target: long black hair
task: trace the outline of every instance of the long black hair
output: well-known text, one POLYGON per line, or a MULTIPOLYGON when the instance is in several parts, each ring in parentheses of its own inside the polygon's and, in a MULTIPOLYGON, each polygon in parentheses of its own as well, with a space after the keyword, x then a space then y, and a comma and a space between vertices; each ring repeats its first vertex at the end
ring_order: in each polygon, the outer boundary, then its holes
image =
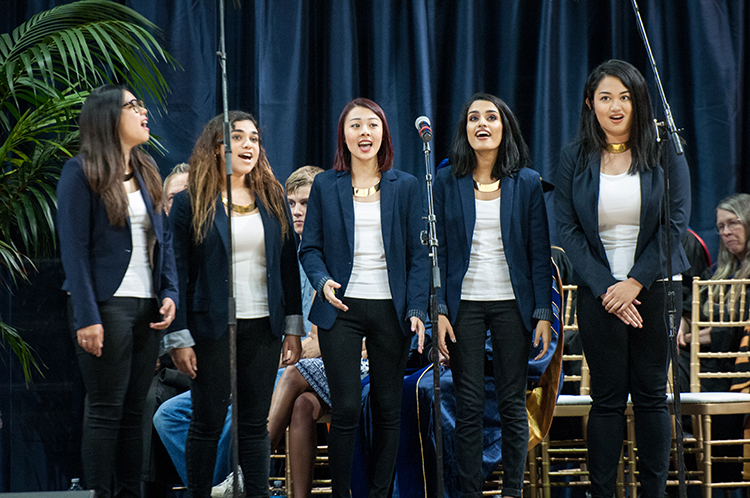
POLYGON ((529 149, 521 134, 518 120, 505 102, 501 99, 493 95, 485 93, 475 93, 466 103, 462 109, 449 156, 453 174, 458 178, 473 173, 477 165, 475 152, 469 143, 466 130, 469 109, 473 102, 482 100, 491 102, 499 111, 503 128, 502 139, 498 148, 498 153, 492 172, 492 178, 497 179, 512 175, 524 167, 530 166, 531 163, 529 149))
POLYGON ((581 116, 578 135, 584 150, 588 154, 601 151, 606 145, 606 137, 599 123, 594 110, 595 93, 600 83, 605 77, 610 76, 618 78, 630 93, 630 98, 632 105, 632 113, 630 135, 629 141, 632 157, 629 173, 643 172, 657 166, 659 158, 659 149, 657 145, 650 97, 646 81, 638 69, 629 63, 621 60, 613 59, 598 65, 589 75, 583 93, 581 116))
MULTIPOLYGON (((103 85, 93 90, 85 100, 79 118, 81 152, 84 156, 83 169, 92 190, 102 197, 111 226, 125 226, 128 214, 128 204, 127 195, 122 184, 125 167, 119 129, 120 120, 123 110, 123 95, 125 88, 118 85, 103 85)), ((140 173, 153 203, 155 213, 162 210, 162 187, 161 176, 148 154, 137 145, 130 150, 130 166, 140 173)))

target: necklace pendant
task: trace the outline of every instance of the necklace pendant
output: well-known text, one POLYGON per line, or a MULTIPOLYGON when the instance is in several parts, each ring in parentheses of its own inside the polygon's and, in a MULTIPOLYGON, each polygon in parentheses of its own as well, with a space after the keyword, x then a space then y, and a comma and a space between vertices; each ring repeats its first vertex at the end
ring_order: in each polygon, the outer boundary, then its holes
MULTIPOLYGON (((231 209, 234 212, 240 214, 246 214, 251 212, 256 209, 256 203, 252 201, 252 203, 244 205, 238 205, 233 203, 231 209)), ((224 206, 228 207, 229 205, 228 199, 222 195, 222 201, 224 206)))
POLYGON ((615 144, 607 143, 604 149, 613 154, 619 154, 624 152, 628 150, 630 146, 630 141, 622 143, 615 144))
POLYGON ((481 192, 488 193, 495 192, 500 189, 501 179, 494 182, 486 184, 480 183, 475 180, 473 182, 475 190, 481 192))
POLYGON ((379 181, 374 185, 367 188, 359 188, 352 186, 352 192, 354 197, 360 197, 358 198, 368 197, 377 193, 380 189, 381 181, 379 181))

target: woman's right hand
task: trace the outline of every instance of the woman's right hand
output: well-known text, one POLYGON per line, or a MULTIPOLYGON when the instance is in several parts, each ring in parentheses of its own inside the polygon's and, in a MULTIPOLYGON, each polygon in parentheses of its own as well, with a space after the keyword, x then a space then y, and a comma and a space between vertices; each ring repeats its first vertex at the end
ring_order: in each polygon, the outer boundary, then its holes
POLYGON ((102 324, 95 324, 77 330, 77 342, 84 350, 98 357, 100 357, 102 353, 103 343, 103 337, 104 333, 102 324))
POLYGON ((335 307, 343 311, 348 311, 348 307, 339 299, 335 296, 335 289, 339 289, 342 285, 330 279, 325 282, 323 289, 323 293, 326 300, 335 307))
POLYGON ((456 340, 453 329, 447 316, 440 314, 438 320, 438 347, 439 351, 446 359, 450 359, 449 352, 445 340, 446 332, 452 343, 456 343, 456 340))
POLYGON ((189 376, 193 379, 197 376, 197 361, 196 356, 192 347, 187 347, 183 348, 173 348, 171 351, 171 357, 173 362, 178 369, 189 376))

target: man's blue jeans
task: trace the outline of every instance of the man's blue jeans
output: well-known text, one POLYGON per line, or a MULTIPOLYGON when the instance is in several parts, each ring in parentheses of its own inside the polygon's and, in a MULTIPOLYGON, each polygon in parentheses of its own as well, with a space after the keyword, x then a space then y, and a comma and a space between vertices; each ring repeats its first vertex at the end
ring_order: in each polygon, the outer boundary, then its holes
MULTIPOLYGON (((187 484, 187 475, 185 459, 185 445, 192 415, 192 407, 191 392, 187 391, 164 402, 158 409, 153 418, 154 426, 170 456, 183 483, 187 484)), ((228 409, 224 427, 219 441, 213 479, 214 486, 221 483, 231 471, 231 435, 230 431, 231 419, 231 404, 228 409)))

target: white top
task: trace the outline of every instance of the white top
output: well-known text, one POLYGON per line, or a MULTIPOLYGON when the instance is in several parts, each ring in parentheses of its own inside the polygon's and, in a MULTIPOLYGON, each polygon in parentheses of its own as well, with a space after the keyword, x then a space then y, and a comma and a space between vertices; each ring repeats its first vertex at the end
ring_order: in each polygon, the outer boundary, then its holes
POLYGON ((384 245, 382 234, 380 205, 380 201, 370 202, 359 202, 354 199, 354 252, 351 276, 344 297, 368 299, 391 299, 384 245))
POLYGON ((504 252, 500 216, 500 197, 493 200, 483 200, 475 199, 476 217, 472 240, 469 267, 463 279, 461 293, 461 299, 471 301, 487 301, 510 300, 515 299, 507 263, 504 252))
POLYGON ((248 215, 231 217, 233 237, 234 269, 234 289, 236 301, 236 315, 238 319, 245 319, 260 318, 269 316, 267 281, 267 273, 264 229, 260 212, 257 211, 248 215))
MULTIPOLYGON (((605 249, 612 274, 618 281, 626 280, 634 262, 634 258, 640 226, 641 191, 639 174, 631 175, 626 172, 618 175, 607 175, 600 172, 600 178, 598 208, 598 225, 600 238, 605 249)), ((658 212, 652 214, 658 217, 658 212)))
POLYGON ((130 224, 132 247, 131 257, 124 277, 113 297, 121 297, 152 298, 156 297, 152 283, 151 257, 155 243, 155 234, 140 190, 128 193, 128 213, 130 224))

